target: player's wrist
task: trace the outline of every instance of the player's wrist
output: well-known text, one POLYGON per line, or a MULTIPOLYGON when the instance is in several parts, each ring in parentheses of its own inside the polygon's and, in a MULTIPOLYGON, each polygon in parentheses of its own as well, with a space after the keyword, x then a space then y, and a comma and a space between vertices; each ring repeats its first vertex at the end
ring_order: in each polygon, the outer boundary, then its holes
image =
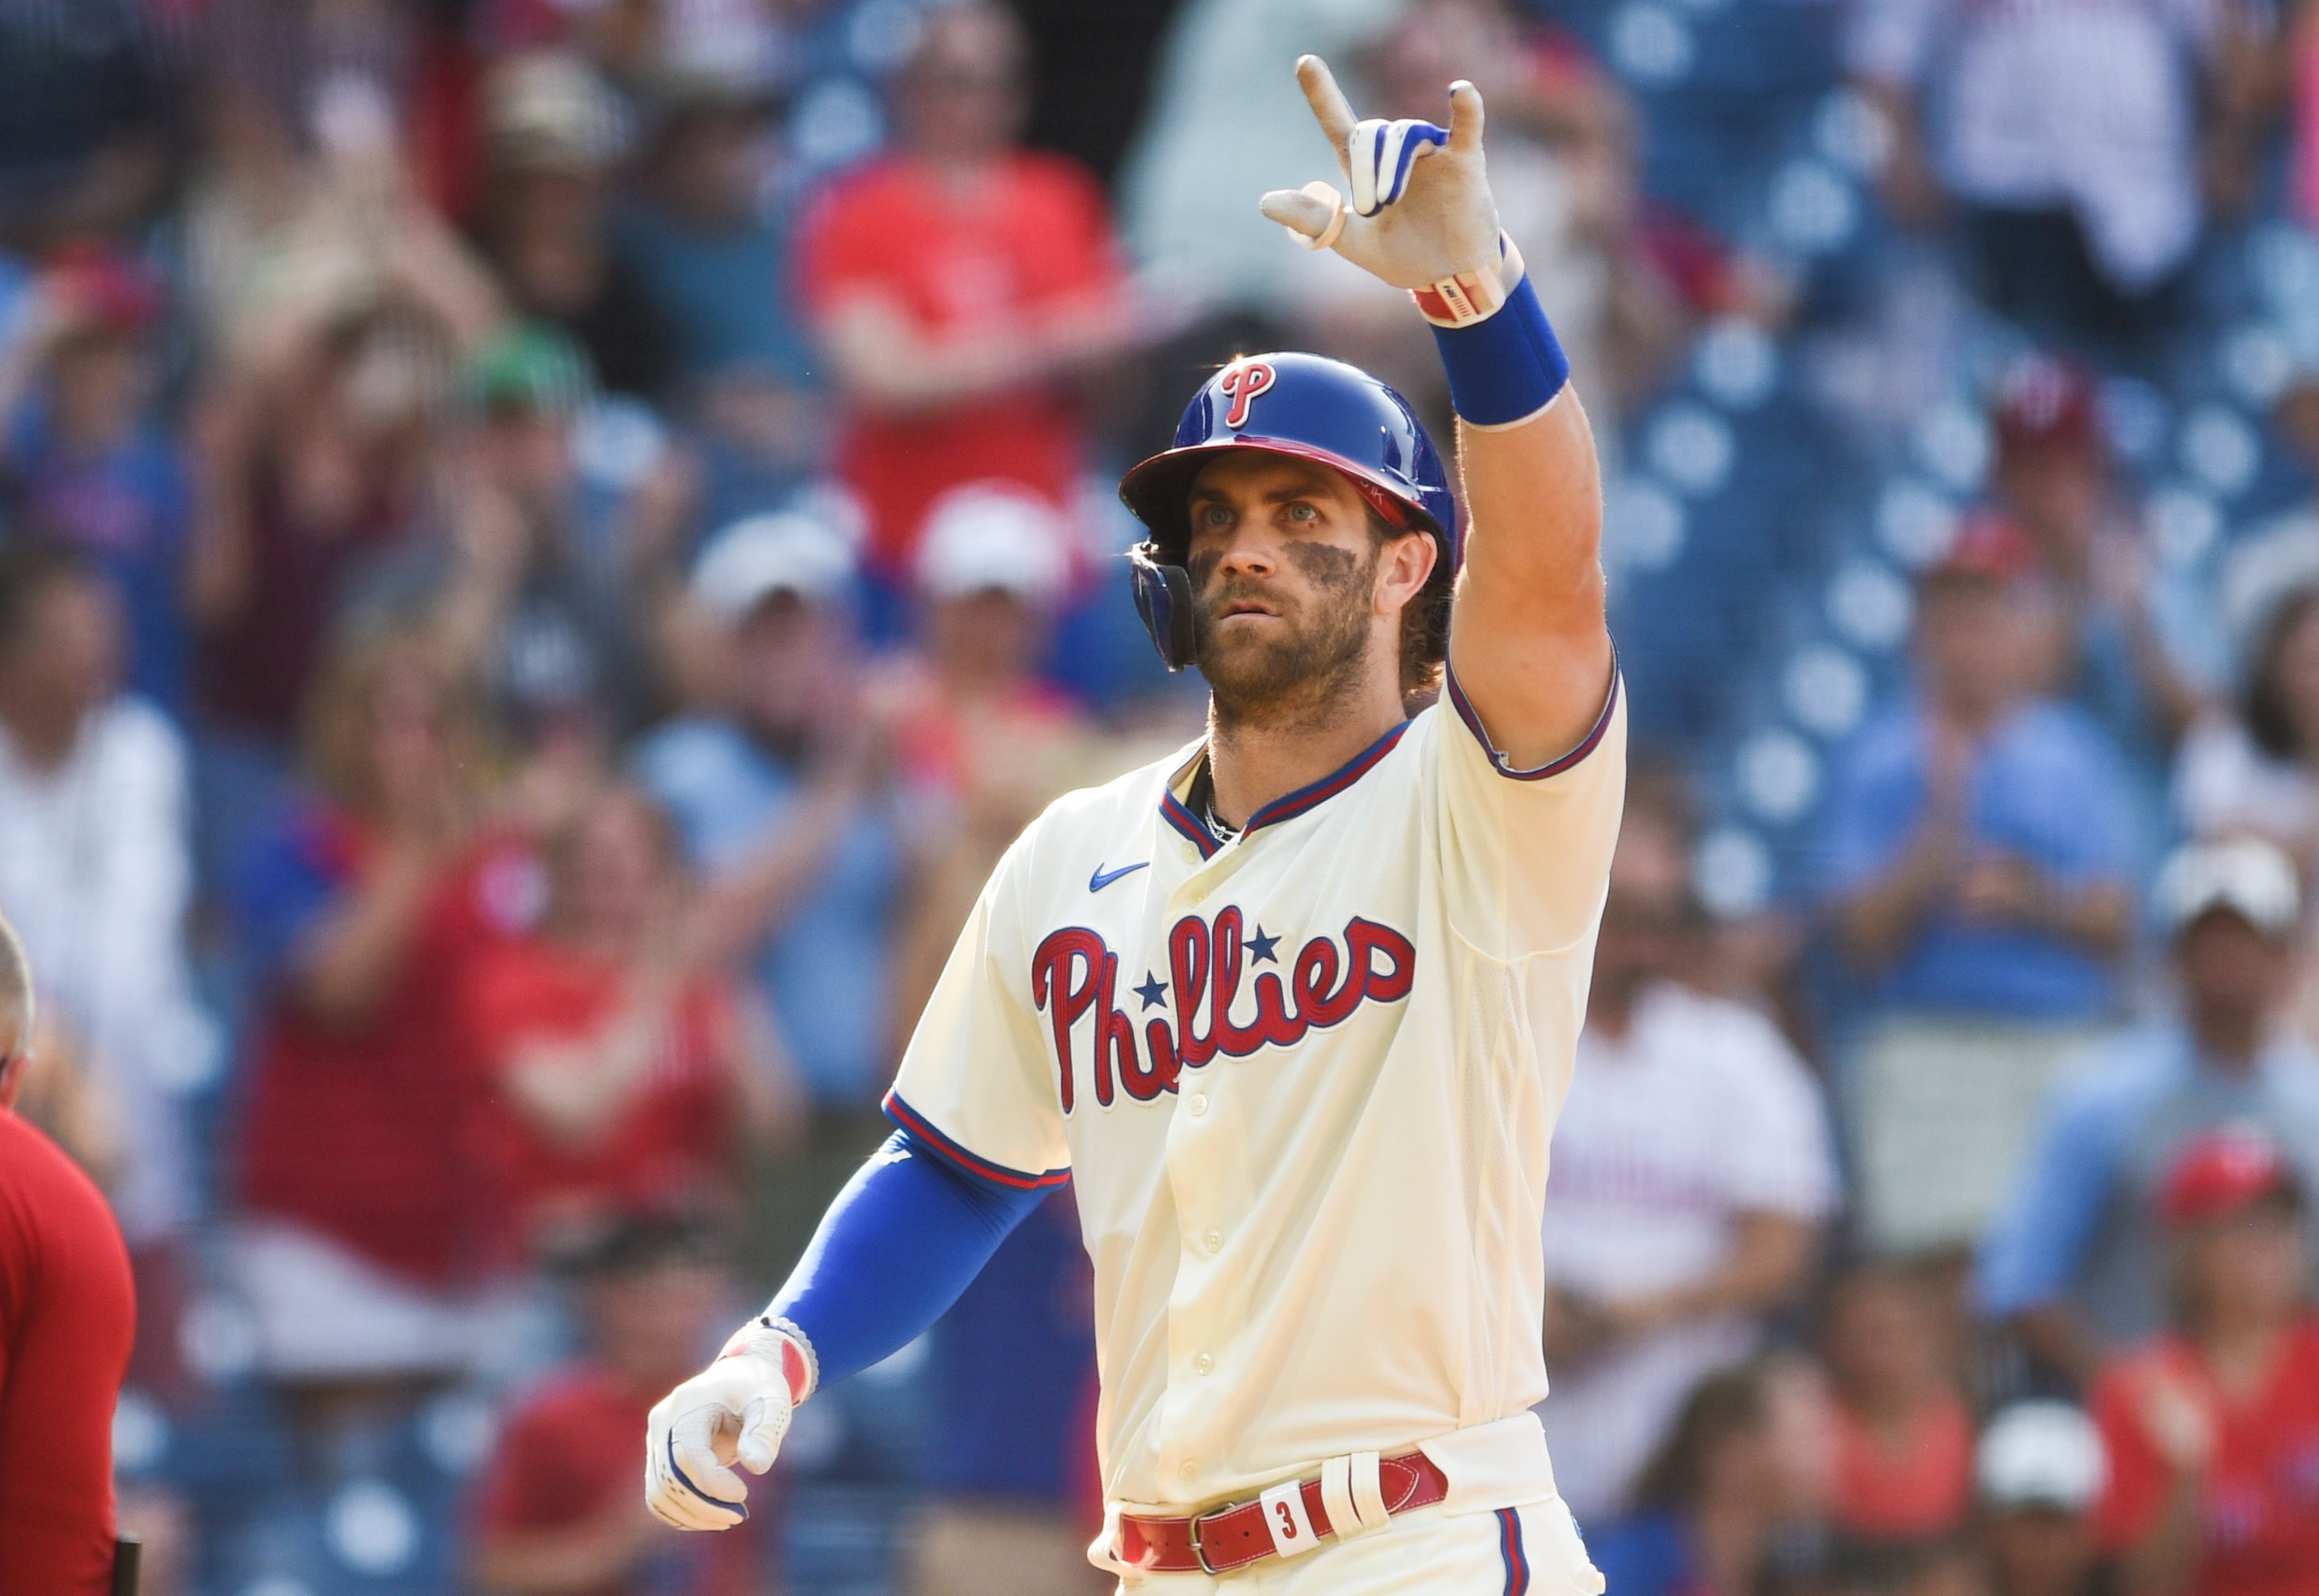
POLYGON ((1411 295, 1430 325, 1448 376, 1454 410, 1466 423, 1484 428, 1510 427, 1527 420, 1551 404, 1569 381, 1569 365, 1514 245, 1501 234, 1499 262, 1493 267, 1461 273, 1411 295))
POLYGON ((735 1330, 717 1355, 717 1363, 744 1357, 757 1360, 781 1381, 788 1391, 792 1406, 802 1404, 818 1386, 818 1358, 810 1340, 791 1321, 763 1313, 735 1330))
POLYGON ((1453 329, 1475 326, 1492 318, 1505 303, 1512 289, 1526 276, 1526 264, 1514 242, 1501 229, 1483 260, 1470 268, 1457 270, 1424 286, 1410 290, 1410 297, 1421 315, 1436 328, 1453 329))

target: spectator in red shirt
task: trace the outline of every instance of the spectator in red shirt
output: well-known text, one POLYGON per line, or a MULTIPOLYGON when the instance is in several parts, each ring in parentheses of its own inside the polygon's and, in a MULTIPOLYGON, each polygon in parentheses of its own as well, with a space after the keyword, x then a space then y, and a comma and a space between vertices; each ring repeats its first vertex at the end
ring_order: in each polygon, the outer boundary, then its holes
POLYGON ((738 1159, 753 1132, 764 1132, 794 1093, 761 1008, 704 961, 708 942, 682 896, 681 854, 666 812, 634 786, 614 782, 591 796, 549 844, 550 899, 539 933, 494 947, 468 973, 469 1025, 491 1088, 493 1154, 524 1238, 537 1245, 639 1204, 727 1211, 737 1202, 738 1159))
POLYGON ((13 931, 0 920, 0 1591, 42 1596, 101 1596, 113 1589, 113 1526, 111 1441, 113 1406, 129 1362, 136 1308, 127 1252, 117 1226, 96 1187, 52 1142, 12 1111, 32 1030, 33 999, 29 969, 13 931))
POLYGON ((526 920, 538 891, 528 853, 482 828, 478 738, 462 703, 420 636, 393 632, 351 641, 327 669, 312 708, 306 753, 318 795, 286 816, 252 860, 241 883, 245 937, 266 977, 255 1030, 238 1184, 247 1217, 236 1244, 243 1288, 257 1318, 264 1366, 275 1378, 307 1387, 445 1375, 468 1366, 481 1337, 473 1302, 488 1217, 479 1210, 474 1073, 460 1045, 455 972, 526 920))
POLYGON ((2174 1242, 2172 1282, 2177 1307, 2172 1332, 2112 1362, 2097 1381, 2093 1406, 2108 1452, 2109 1477, 2096 1519, 2102 1544, 2119 1554, 2132 1596, 2307 1596, 2319 1591, 2319 1323, 2306 1303, 2304 1199, 2279 1147, 2251 1131, 2208 1133, 2181 1152, 2160 1191, 2159 1208, 2174 1242))
POLYGON ((1926 1542, 1950 1535, 1963 1525, 1970 1505, 1974 1431, 1971 1416, 1945 1365, 1938 1308, 1923 1278, 1899 1267, 1867 1266, 1846 1274, 1830 1292, 1824 1348, 1834 1389, 1835 1479, 1831 1517, 1836 1528, 1850 1538, 1871 1544, 1926 1542))
POLYGON ((471 1579, 488 1596, 757 1596, 770 1588, 775 1515, 753 1495, 751 1519, 731 1532, 715 1536, 677 1536, 650 1516, 637 1493, 634 1459, 652 1404, 667 1385, 707 1357, 728 1306, 729 1285, 695 1229, 665 1218, 631 1214, 614 1225, 573 1259, 589 1350, 514 1410, 505 1423, 480 1487, 471 1579))
POLYGON ((1121 270, 1101 193, 1091 176, 1060 158, 1023 150, 1015 142, 1025 112, 1024 37, 1008 11, 986 0, 971 0, 934 13, 900 80, 897 151, 836 184, 810 219, 802 243, 802 285, 844 403, 837 468, 869 511, 872 572, 897 583, 906 576, 925 511, 946 490, 976 478, 1010 478, 1060 505, 1070 492, 1081 463, 1081 410, 1069 388, 1125 347, 1130 336, 1121 270))

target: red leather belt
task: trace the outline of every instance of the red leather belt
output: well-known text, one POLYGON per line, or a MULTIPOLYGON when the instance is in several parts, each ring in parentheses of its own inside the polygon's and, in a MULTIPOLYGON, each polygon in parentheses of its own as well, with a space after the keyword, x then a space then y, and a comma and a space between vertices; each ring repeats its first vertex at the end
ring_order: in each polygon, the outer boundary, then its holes
MULTIPOLYGON (((1284 1500, 1251 1499, 1191 1518, 1161 1519, 1121 1515, 1117 1555, 1123 1564, 1148 1572, 1225 1573, 1268 1557, 1308 1549, 1300 1542, 1308 1524, 1314 1543, 1333 1532, 1318 1476, 1296 1484, 1307 1524, 1295 1524, 1295 1515, 1284 1500)), ((1379 1484, 1388 1516, 1438 1503, 1447 1496, 1448 1478, 1421 1451, 1378 1460, 1379 1484)))

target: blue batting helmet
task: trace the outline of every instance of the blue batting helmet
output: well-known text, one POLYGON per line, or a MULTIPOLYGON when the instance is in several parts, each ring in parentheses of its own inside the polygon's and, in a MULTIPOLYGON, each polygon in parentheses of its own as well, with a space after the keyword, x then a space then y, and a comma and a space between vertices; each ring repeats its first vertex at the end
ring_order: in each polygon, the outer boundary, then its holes
POLYGON ((1423 530, 1437 538, 1441 553, 1427 590, 1443 611, 1462 554, 1461 516, 1441 457, 1404 399, 1385 383, 1347 364, 1303 352, 1238 357, 1205 383, 1183 413, 1171 447, 1136 464, 1122 480, 1119 495, 1148 528, 1148 538, 1130 553, 1138 610, 1169 670, 1180 670, 1192 661, 1193 601, 1186 564, 1190 538, 1188 500, 1193 481, 1206 463, 1230 450, 1250 448, 1323 463, 1345 475, 1385 521, 1397 528, 1423 530))

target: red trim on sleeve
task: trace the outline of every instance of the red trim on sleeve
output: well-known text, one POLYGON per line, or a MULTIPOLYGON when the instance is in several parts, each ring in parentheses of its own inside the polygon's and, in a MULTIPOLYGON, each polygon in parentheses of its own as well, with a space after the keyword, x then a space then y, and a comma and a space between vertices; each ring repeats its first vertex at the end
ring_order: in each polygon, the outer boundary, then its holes
POLYGON ((1068 1168, 1034 1175, 1016 1170, 979 1157, 943 1133, 902 1098, 897 1090, 889 1090, 883 1103, 884 1111, 898 1126, 924 1141, 934 1151, 960 1170, 977 1178, 1019 1190, 1047 1189, 1065 1185, 1070 1177, 1068 1168))

